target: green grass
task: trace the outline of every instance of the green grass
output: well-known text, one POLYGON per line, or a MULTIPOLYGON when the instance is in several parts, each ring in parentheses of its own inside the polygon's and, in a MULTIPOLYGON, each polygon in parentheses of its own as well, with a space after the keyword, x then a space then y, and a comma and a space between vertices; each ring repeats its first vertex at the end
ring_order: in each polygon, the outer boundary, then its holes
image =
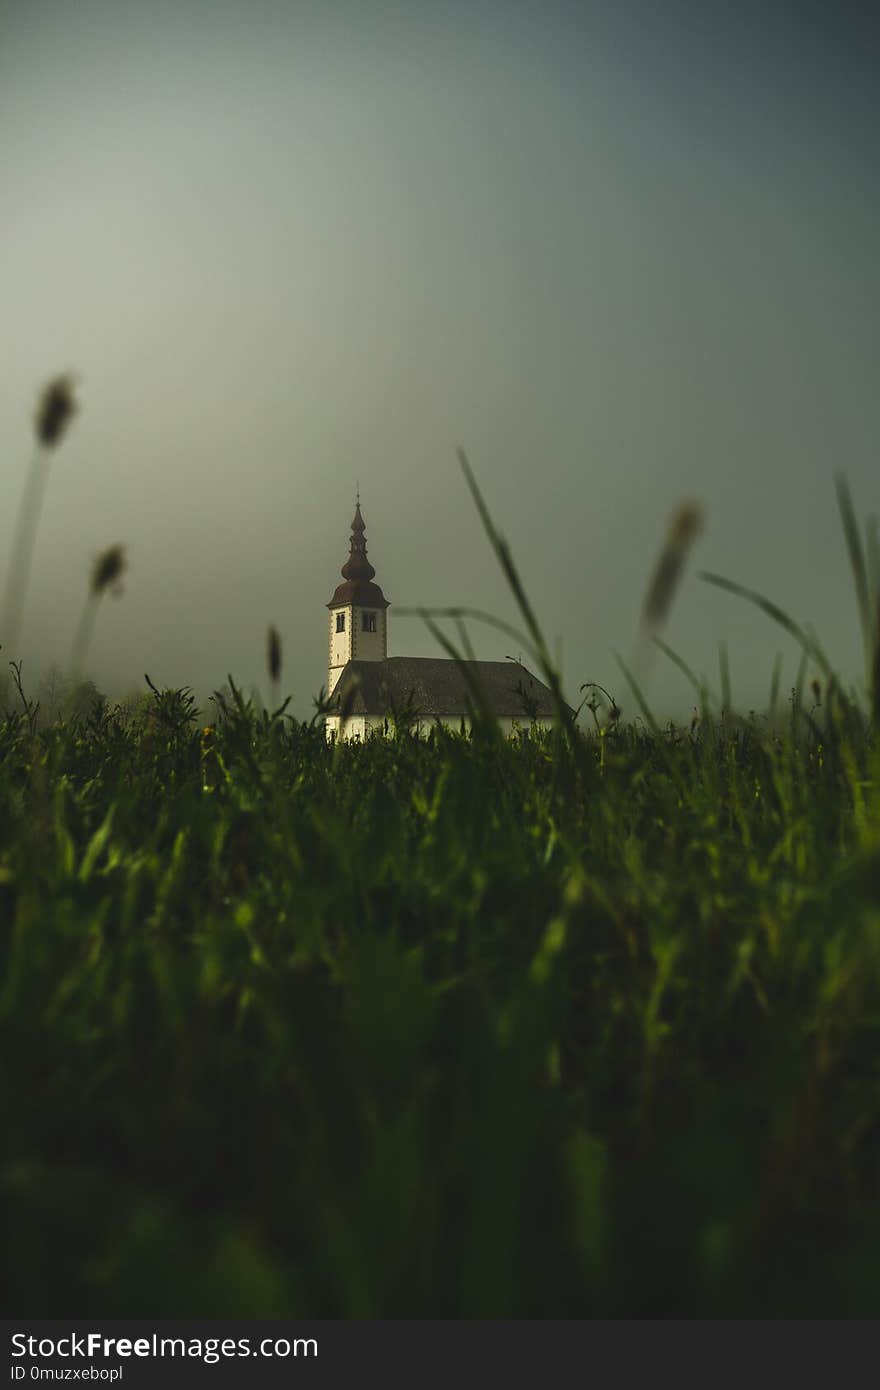
POLYGON ((233 706, 205 737, 186 692, 154 692, 152 711, 133 721, 99 704, 92 717, 40 728, 21 711, 0 725, 1 1167, 9 1315, 444 1317, 877 1315, 880 1264, 880 863, 878 755, 867 724, 839 706, 791 713, 790 724, 725 719, 656 731, 622 723, 506 744, 486 733, 328 747, 319 728, 233 706))
MULTIPOLYGON (((733 714, 727 648, 719 646, 720 703, 656 631, 684 566, 686 542, 671 532, 645 630, 694 688, 701 712, 688 728, 660 727, 633 673, 619 661, 639 721, 627 724, 604 686, 585 684, 590 732, 576 724, 519 574, 462 453, 464 474, 525 631, 488 619, 519 639, 553 692, 556 728, 505 743, 475 683, 473 736, 410 737, 404 710, 394 737, 330 746, 319 723, 255 712, 233 686, 205 731, 189 691, 156 690, 136 714, 97 700, 90 713, 43 722, 13 673, 20 706, 0 720, 0 1196, 4 1218, 8 1315, 59 1317, 876 1317, 880 1303, 880 662, 878 525, 869 521, 864 548, 844 480, 837 490, 863 634, 868 715, 839 682, 814 634, 754 589, 710 573, 709 582, 756 605, 801 647, 801 666, 787 711, 780 706, 777 661, 766 719, 733 714), (804 698, 807 663, 823 675, 804 698)), ((428 611, 423 615, 450 658, 458 649, 428 611)), ((470 651, 463 619, 487 614, 454 608, 461 649, 470 651)))

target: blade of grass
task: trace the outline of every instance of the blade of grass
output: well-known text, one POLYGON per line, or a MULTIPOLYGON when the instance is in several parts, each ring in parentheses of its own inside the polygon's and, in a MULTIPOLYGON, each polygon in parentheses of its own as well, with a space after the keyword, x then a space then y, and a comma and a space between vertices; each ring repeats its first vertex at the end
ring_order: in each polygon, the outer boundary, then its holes
POLYGON ((866 541, 869 596, 872 616, 869 686, 872 719, 875 724, 880 720, 880 534, 877 515, 870 515, 866 525, 866 541))
POLYGON ((499 732, 500 726, 480 682, 474 671, 452 642, 433 620, 425 609, 421 614, 430 633, 456 664, 461 672, 474 706, 474 712, 487 727, 499 732))
POLYGON ((551 691, 558 720, 572 745, 576 737, 572 713, 563 697, 558 673, 552 661, 541 630, 527 597, 507 543, 495 527, 464 450, 460 447, 457 452, 459 461, 488 538, 515 598, 534 646, 542 673, 551 691))
POLYGON ((516 627, 482 610, 470 607, 452 606, 450 607, 402 607, 395 610, 397 617, 404 616, 423 617, 427 614, 434 618, 450 618, 457 621, 468 618, 488 624, 512 638, 528 650, 532 659, 539 663, 539 655, 527 637, 516 627))
POLYGON ((669 754, 663 734, 638 682, 618 652, 613 650, 613 655, 624 676, 636 702, 639 707, 646 722, 657 739, 657 747, 668 772, 682 797, 686 797, 686 788, 681 774, 669 754))
POLYGON ((876 515, 872 515, 867 518, 866 529, 866 558, 869 592, 869 599, 874 602, 880 592, 880 531, 878 531, 878 519, 876 515))
POLYGON ((847 481, 843 474, 838 474, 835 483, 843 527, 853 575, 862 632, 866 674, 870 679, 872 638, 872 620, 865 555, 847 481))
POLYGON ((779 606, 756 591, 711 572, 701 571, 698 576, 705 581, 753 603, 784 628, 797 642, 808 656, 812 656, 821 667, 826 678, 831 682, 835 679, 833 670, 821 649, 813 638, 779 606))
POLYGON ((728 650, 725 641, 720 641, 719 646, 719 661, 721 704, 722 715, 730 712, 731 702, 731 691, 728 650))
POLYGON ((870 685, 871 715, 875 726, 880 720, 880 593, 875 597, 875 620, 874 639, 871 660, 871 676, 870 685))
POLYGON ((793 740, 796 739, 797 719, 802 707, 802 701, 808 654, 805 648, 802 652, 792 693, 791 735, 793 740))
POLYGON ((473 662, 477 659, 464 622, 460 616, 456 616, 455 620, 456 630, 458 634, 462 649, 468 662, 473 662))
POLYGON ((700 680, 685 660, 661 639, 655 635, 651 640, 684 675, 691 685, 697 695, 704 717, 708 717, 709 709, 709 694, 706 683, 700 680))
POLYGON ((774 721, 777 707, 782 665, 782 653, 777 652, 774 662, 771 678, 770 696, 769 703, 769 718, 771 725, 774 721))

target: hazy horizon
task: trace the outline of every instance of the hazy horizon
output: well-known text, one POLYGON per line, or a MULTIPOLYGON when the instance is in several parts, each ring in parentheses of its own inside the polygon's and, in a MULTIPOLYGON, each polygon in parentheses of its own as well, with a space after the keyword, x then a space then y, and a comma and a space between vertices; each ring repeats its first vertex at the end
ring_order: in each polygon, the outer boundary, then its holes
MULTIPOLYGON (((101 604, 86 673, 110 694, 188 684, 202 703, 227 677, 267 693, 266 628, 274 623, 284 643, 283 691, 303 718, 326 677, 327 602, 340 578, 359 481, 369 555, 390 605, 389 655, 441 655, 426 629, 400 607, 473 605, 516 624, 516 608, 487 544, 454 454, 462 444, 518 565, 573 704, 583 681, 601 681, 631 716, 636 712, 611 650, 631 656, 646 587, 674 507, 695 498, 707 517, 663 638, 718 688, 718 641, 728 644, 735 707, 764 709, 775 652, 785 653, 782 693, 794 682, 798 654, 783 632, 753 608, 698 581, 703 568, 751 585, 814 626, 846 683, 862 679, 857 607, 834 494, 834 473, 847 473, 860 520, 880 510, 878 351, 875 32, 860 7, 646 4, 268 3, 0 3, 0 171, 6 253, 0 263, 0 441, 4 486, 0 563, 4 571, 32 441, 32 410, 42 383, 64 369, 78 374, 81 412, 53 461, 24 621, 21 653, 28 690, 50 663, 65 664, 95 553, 118 541, 129 551, 124 597, 101 604)), ((685 679, 658 654, 647 691, 658 715, 687 717, 695 701, 685 679)), ((508 637, 472 624, 479 657, 515 655, 508 637)))

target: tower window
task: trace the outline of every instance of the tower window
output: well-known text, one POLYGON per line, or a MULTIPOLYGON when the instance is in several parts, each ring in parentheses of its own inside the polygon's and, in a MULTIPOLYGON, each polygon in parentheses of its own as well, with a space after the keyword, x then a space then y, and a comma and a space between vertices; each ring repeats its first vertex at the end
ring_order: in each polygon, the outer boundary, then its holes
POLYGON ((341 612, 336 614, 336 631, 337 633, 345 631, 345 614, 341 612))
POLYGON ((376 614, 373 612, 364 612, 362 615, 363 632, 376 632, 376 614))

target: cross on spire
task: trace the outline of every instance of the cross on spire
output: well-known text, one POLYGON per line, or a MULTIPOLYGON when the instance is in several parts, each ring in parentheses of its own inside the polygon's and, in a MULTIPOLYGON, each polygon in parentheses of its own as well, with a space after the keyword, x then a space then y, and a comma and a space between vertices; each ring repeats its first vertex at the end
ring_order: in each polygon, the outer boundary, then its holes
POLYGON ((375 577, 375 570, 368 560, 365 538, 365 525, 361 514, 358 488, 356 510, 351 525, 350 554, 341 571, 344 579, 370 581, 375 577))
POLYGON ((376 571, 368 559, 365 535, 365 525, 361 511, 359 481, 356 488, 356 506, 350 529, 349 554, 341 571, 344 583, 339 584, 328 607, 335 608, 351 602, 375 609, 389 607, 388 602, 385 598, 380 587, 373 582, 376 571))

